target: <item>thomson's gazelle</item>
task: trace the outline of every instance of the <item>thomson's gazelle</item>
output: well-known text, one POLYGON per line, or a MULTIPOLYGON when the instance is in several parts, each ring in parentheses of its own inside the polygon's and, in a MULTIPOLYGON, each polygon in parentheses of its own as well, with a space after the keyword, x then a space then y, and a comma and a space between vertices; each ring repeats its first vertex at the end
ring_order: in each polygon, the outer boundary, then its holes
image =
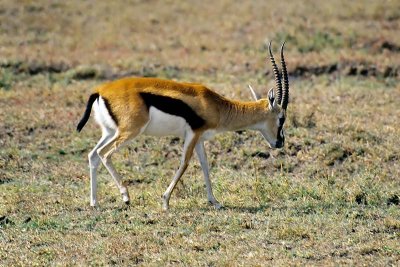
POLYGON ((223 131, 234 131, 244 129, 259 130, 272 148, 281 148, 284 144, 284 134, 283 129, 289 97, 289 89, 288 76, 285 64, 282 45, 281 52, 282 76, 280 74, 271 51, 270 43, 269 52, 277 88, 269 90, 267 99, 258 99, 253 89, 249 86, 255 101, 249 102, 230 100, 220 95, 201 84, 178 82, 153 78, 126 78, 104 84, 98 87, 89 98, 85 112, 77 127, 80 132, 88 120, 93 106, 96 120, 102 130, 102 137, 89 155, 91 195, 90 206, 97 206, 96 192, 97 188, 96 178, 98 165, 102 162, 115 181, 122 195, 124 202, 129 203, 129 196, 127 187, 123 184, 111 161, 112 154, 131 139, 141 134, 157 136, 175 135, 184 138, 183 156, 179 168, 162 197, 164 211, 168 209, 170 197, 177 183, 185 171, 195 150, 199 159, 204 175, 208 201, 218 209, 221 205, 214 196, 209 176, 209 170, 204 145, 204 141, 223 131))

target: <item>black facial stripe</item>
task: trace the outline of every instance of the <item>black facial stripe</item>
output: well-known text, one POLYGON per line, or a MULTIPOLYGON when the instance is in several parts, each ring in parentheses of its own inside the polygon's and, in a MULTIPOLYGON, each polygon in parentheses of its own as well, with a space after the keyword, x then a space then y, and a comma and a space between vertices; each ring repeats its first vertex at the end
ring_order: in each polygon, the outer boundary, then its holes
POLYGON ((281 117, 283 118, 279 118, 278 121, 279 124, 277 134, 277 140, 284 140, 284 135, 281 136, 281 134, 285 120, 285 117, 281 117))
POLYGON ((205 120, 198 115, 196 113, 191 107, 184 102, 180 100, 165 96, 158 95, 149 93, 140 93, 140 95, 144 101, 148 109, 152 106, 166 113, 184 118, 187 123, 189 124, 192 129, 196 129, 200 128, 205 125, 205 120))
POLYGON ((118 124, 118 120, 112 110, 108 100, 103 97, 102 97, 104 101, 106 108, 108 111, 112 119, 116 124, 117 126, 118 124))

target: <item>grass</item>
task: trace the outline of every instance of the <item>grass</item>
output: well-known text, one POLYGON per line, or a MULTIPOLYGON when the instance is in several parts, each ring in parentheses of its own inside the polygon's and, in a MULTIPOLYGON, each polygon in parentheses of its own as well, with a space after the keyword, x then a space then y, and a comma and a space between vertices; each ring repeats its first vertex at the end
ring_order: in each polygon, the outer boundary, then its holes
POLYGON ((139 137, 114 157, 115 166, 129 185, 132 206, 125 207, 110 177, 102 167, 99 176, 99 209, 90 209, 87 155, 100 136, 99 130, 91 120, 81 134, 75 133, 75 125, 81 116, 91 88, 116 74, 132 74, 201 82, 228 97, 250 100, 245 84, 250 83, 262 93, 272 86, 272 77, 265 75, 265 39, 273 38, 276 44, 284 38, 288 40, 287 60, 290 68, 354 60, 397 67, 399 53, 379 46, 382 40, 398 46, 398 5, 396 1, 356 3, 343 1, 269 4, 259 1, 236 4, 220 1, 213 4, 190 2, 137 3, 126 6, 120 2, 83 2, 49 3, 45 1, 18 5, 12 1, 5 1, 0 13, 1 24, 0 41, 2 59, 0 86, 0 265, 214 265, 218 266, 245 265, 354 265, 397 266, 400 260, 400 218, 399 113, 400 89, 397 77, 346 76, 341 74, 291 78, 291 100, 286 127, 287 142, 283 150, 268 150, 266 142, 255 132, 221 134, 206 144, 215 195, 226 206, 224 210, 216 211, 208 205, 200 167, 195 157, 171 199, 171 212, 162 213, 160 199, 178 165, 183 141, 172 138, 139 137))

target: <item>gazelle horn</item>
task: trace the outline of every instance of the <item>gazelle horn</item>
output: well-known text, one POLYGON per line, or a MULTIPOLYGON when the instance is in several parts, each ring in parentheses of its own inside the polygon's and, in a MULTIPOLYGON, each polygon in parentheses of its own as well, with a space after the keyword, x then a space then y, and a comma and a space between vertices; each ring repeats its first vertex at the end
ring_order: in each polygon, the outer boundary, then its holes
POLYGON ((269 43, 269 49, 270 59, 273 67, 273 71, 275 79, 276 85, 276 103, 280 104, 282 99, 282 85, 279 71, 274 59, 271 49, 271 40, 269 43))
POLYGON ((283 87, 283 91, 282 100, 281 104, 283 109, 286 109, 289 102, 289 83, 287 70, 285 61, 284 59, 284 55, 283 51, 285 43, 286 42, 284 42, 281 47, 281 59, 282 71, 283 87))

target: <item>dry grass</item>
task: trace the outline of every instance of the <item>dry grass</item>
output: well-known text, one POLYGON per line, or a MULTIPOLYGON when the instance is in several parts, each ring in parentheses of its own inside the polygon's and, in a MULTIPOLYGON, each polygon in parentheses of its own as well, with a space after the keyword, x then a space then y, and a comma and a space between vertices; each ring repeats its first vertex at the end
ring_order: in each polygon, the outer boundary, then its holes
POLYGON ((210 3, 163 1, 101 2, 83 1, 53 2, 5 1, 0 9, 0 49, 3 65, 0 72, 0 265, 234 265, 350 265, 397 266, 400 261, 400 174, 399 157, 400 90, 398 78, 367 77, 335 75, 291 79, 292 96, 286 128, 287 144, 283 150, 270 151, 260 136, 253 132, 223 134, 206 144, 216 196, 227 208, 217 212, 207 205, 200 167, 195 159, 172 197, 170 213, 162 213, 160 198, 177 167, 182 143, 172 138, 139 138, 115 157, 116 166, 129 184, 132 200, 130 208, 123 206, 117 189, 104 169, 100 171, 99 199, 101 207, 95 210, 89 208, 89 189, 86 156, 99 137, 99 130, 91 121, 80 135, 73 130, 82 113, 91 88, 102 81, 95 77, 109 77, 106 69, 111 68, 113 73, 135 73, 203 83, 229 97, 251 99, 244 87, 249 81, 262 92, 272 78, 264 76, 265 39, 273 39, 277 43, 285 37, 288 41, 287 61, 291 68, 352 61, 373 63, 378 67, 399 64, 399 52, 382 44, 400 45, 398 32, 400 15, 398 1, 364 2, 331 1, 324 3, 310 1, 289 4, 255 1, 233 4, 229 0, 210 3), (41 68, 61 63, 68 65, 58 73, 41 68), (18 62, 20 71, 9 67, 12 62, 18 62), (34 75, 32 64, 40 70, 34 75))

